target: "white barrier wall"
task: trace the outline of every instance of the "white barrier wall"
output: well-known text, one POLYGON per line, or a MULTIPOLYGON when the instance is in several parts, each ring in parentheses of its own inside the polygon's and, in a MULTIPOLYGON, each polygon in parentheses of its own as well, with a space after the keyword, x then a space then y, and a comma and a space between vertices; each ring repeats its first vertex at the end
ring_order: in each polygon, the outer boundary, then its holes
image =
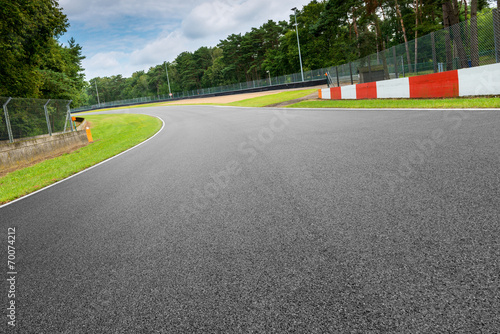
POLYGON ((357 99, 356 89, 356 85, 351 85, 347 86, 343 86, 341 87, 341 91, 342 99, 357 99))
POLYGON ((483 66, 458 70, 459 88, 459 96, 497 95, 500 95, 500 64, 492 64, 483 66))
POLYGON ((329 88, 327 89, 322 90, 322 99, 332 99, 331 96, 331 92, 329 88))
POLYGON ((410 89, 409 78, 399 78, 401 79, 386 80, 377 82, 377 98, 410 98, 410 89))

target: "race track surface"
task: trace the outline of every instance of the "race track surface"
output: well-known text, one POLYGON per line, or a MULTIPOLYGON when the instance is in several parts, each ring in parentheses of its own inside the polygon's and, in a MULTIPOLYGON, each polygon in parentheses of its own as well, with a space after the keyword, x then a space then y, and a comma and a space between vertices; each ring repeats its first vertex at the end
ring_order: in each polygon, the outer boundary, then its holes
POLYGON ((131 151, 57 185, 0 209, 2 261, 7 262, 7 228, 16 227, 17 271, 16 330, 7 328, 7 291, 2 292, 3 328, 20 333, 364 333, 497 332, 500 326, 500 111, 339 110, 261 109, 201 106, 173 106, 132 110, 136 113, 146 113, 160 117, 166 125, 156 137, 131 151))

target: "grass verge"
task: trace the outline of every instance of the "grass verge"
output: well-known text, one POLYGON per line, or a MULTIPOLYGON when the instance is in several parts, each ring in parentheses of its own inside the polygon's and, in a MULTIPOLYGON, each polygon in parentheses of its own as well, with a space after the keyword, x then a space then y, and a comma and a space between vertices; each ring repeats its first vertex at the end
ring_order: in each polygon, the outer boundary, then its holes
POLYGON ((124 151, 140 143, 153 135, 161 128, 162 122, 157 118, 145 115, 125 114, 115 114, 113 115, 86 115, 85 117, 92 125, 92 135, 95 142, 73 152, 9 173, 0 179, 0 205, 28 194, 72 175, 124 151))
POLYGON ((417 108, 415 109, 439 108, 500 108, 500 97, 484 97, 482 98, 459 98, 437 99, 384 99, 362 100, 312 100, 300 102, 287 107, 296 108, 402 108, 417 108))
POLYGON ((262 96, 248 99, 229 103, 223 104, 229 106, 252 107, 262 107, 270 105, 284 102, 304 97, 318 90, 316 89, 308 89, 306 90, 297 90, 284 92, 262 96))

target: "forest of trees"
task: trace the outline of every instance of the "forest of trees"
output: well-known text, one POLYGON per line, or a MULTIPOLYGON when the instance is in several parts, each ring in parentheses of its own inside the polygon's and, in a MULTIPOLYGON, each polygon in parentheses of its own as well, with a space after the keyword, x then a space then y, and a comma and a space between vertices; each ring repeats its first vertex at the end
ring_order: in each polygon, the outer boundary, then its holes
MULTIPOLYGON (((295 17, 291 14, 288 21, 275 22, 271 20, 244 34, 231 34, 216 46, 202 47, 193 52, 184 52, 178 55, 173 62, 158 64, 147 71, 138 71, 128 78, 118 75, 84 81, 81 65, 82 55, 81 47, 72 39, 67 48, 58 44, 57 39, 67 28, 67 20, 55 0, 32 0, 28 2, 1 0, 0 33, 0 96, 62 98, 75 100, 73 106, 97 104, 95 84, 99 89, 100 102, 104 102, 150 96, 167 95, 168 91, 166 69, 167 65, 172 93, 219 86, 265 78, 268 70, 272 77, 300 72, 295 25, 295 17)), ((314 0, 296 12, 304 71, 338 65, 400 44, 451 25, 468 20, 473 23, 477 13, 493 4, 485 0, 314 0)))

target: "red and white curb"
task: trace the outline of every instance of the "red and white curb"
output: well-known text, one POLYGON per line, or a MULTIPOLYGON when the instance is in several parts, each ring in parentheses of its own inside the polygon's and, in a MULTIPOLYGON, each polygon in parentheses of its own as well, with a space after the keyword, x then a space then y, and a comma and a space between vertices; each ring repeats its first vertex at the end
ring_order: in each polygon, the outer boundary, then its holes
POLYGON ((319 99, 330 99, 334 100, 347 99, 366 99, 389 98, 435 98, 490 95, 500 95, 500 64, 495 64, 431 74, 376 82, 329 88, 318 90, 319 99))

